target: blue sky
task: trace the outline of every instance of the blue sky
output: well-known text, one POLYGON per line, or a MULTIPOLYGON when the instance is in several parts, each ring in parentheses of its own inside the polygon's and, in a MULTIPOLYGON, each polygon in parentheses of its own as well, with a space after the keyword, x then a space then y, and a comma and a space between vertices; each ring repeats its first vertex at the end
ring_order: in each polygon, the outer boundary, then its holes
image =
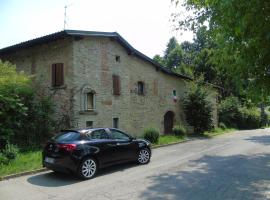
POLYGON ((179 41, 192 40, 192 34, 187 32, 182 35, 179 32, 173 31, 172 24, 170 21, 170 15, 176 9, 170 4, 171 0, 112 0, 114 1, 106 0, 0 0, 0 48, 8 46, 55 32, 63 30, 64 18, 64 6, 68 4, 67 13, 67 25, 66 29, 73 29, 95 31, 116 31, 122 35, 127 41, 137 49, 152 58, 155 54, 162 54, 170 37, 175 35, 179 41))

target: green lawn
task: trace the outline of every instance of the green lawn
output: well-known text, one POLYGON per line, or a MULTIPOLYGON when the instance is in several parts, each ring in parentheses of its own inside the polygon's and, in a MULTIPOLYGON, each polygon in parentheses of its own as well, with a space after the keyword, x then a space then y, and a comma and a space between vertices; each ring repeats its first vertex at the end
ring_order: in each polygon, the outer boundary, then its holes
POLYGON ((223 129, 221 128, 217 128, 213 129, 214 130, 208 132, 204 132, 204 133, 203 135, 207 137, 213 137, 219 135, 220 135, 231 132, 235 131, 238 129, 230 128, 223 129))
POLYGON ((41 151, 28 151, 30 152, 19 153, 16 158, 16 159, 12 161, 7 165, 0 165, 0 177, 4 177, 3 176, 21 172, 29 171, 31 170, 43 168, 42 167, 41 159, 42 155, 41 151))
MULTIPOLYGON (((182 141, 186 140, 186 137, 182 136, 168 135, 161 135, 157 144, 153 144, 154 148, 156 146, 168 144, 182 141)), ((231 128, 223 129, 219 128, 215 128, 214 130, 207 132, 206 132, 202 135, 209 138, 219 135, 220 135, 231 132, 238 130, 236 129, 231 128)))
POLYGON ((168 144, 176 142, 184 141, 186 138, 182 136, 168 135, 161 135, 159 138, 159 139, 158 143, 153 145, 154 146, 156 146, 168 144))

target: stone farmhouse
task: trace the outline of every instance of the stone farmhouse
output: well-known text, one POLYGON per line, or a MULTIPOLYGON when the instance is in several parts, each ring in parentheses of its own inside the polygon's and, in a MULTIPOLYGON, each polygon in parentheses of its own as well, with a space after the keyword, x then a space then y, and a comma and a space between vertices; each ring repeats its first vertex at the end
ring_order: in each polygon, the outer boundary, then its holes
MULTIPOLYGON (((17 66, 17 71, 23 71, 29 74, 33 74, 36 83, 40 85, 40 89, 53 96, 59 118, 63 115, 68 126, 81 128, 88 127, 114 127, 119 128, 133 135, 140 135, 145 127, 152 126, 156 127, 163 133, 171 133, 173 126, 180 123, 186 125, 185 118, 181 102, 185 94, 187 82, 191 80, 189 77, 177 74, 162 66, 134 48, 123 38, 117 32, 100 32, 68 30, 55 33, 17 44, 0 50, 0 59, 4 61, 9 61, 17 66)), ((217 125, 216 95, 209 96, 214 109, 213 113, 214 124, 217 125)))

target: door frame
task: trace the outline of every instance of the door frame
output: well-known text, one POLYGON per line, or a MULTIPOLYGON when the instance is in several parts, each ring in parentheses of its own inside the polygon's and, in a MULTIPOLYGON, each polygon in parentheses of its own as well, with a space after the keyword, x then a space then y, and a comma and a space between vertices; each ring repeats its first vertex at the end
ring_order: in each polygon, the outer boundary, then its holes
POLYGON ((164 134, 171 134, 173 129, 174 123, 175 113, 172 111, 171 110, 167 111, 164 115, 164 134))

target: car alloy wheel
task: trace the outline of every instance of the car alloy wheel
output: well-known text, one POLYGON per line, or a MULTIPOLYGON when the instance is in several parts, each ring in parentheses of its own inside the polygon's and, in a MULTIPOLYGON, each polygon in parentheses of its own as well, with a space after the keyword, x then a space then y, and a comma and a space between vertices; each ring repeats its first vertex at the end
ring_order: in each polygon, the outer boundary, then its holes
POLYGON ((145 164, 149 162, 150 160, 150 154, 149 150, 148 150, 144 148, 145 149, 141 149, 139 153, 138 160, 139 163, 141 164, 145 164))
POLYGON ((95 160, 91 158, 88 158, 84 160, 80 166, 80 172, 79 172, 81 177, 85 179, 89 179, 93 177, 96 174, 97 170, 97 164, 95 160))

